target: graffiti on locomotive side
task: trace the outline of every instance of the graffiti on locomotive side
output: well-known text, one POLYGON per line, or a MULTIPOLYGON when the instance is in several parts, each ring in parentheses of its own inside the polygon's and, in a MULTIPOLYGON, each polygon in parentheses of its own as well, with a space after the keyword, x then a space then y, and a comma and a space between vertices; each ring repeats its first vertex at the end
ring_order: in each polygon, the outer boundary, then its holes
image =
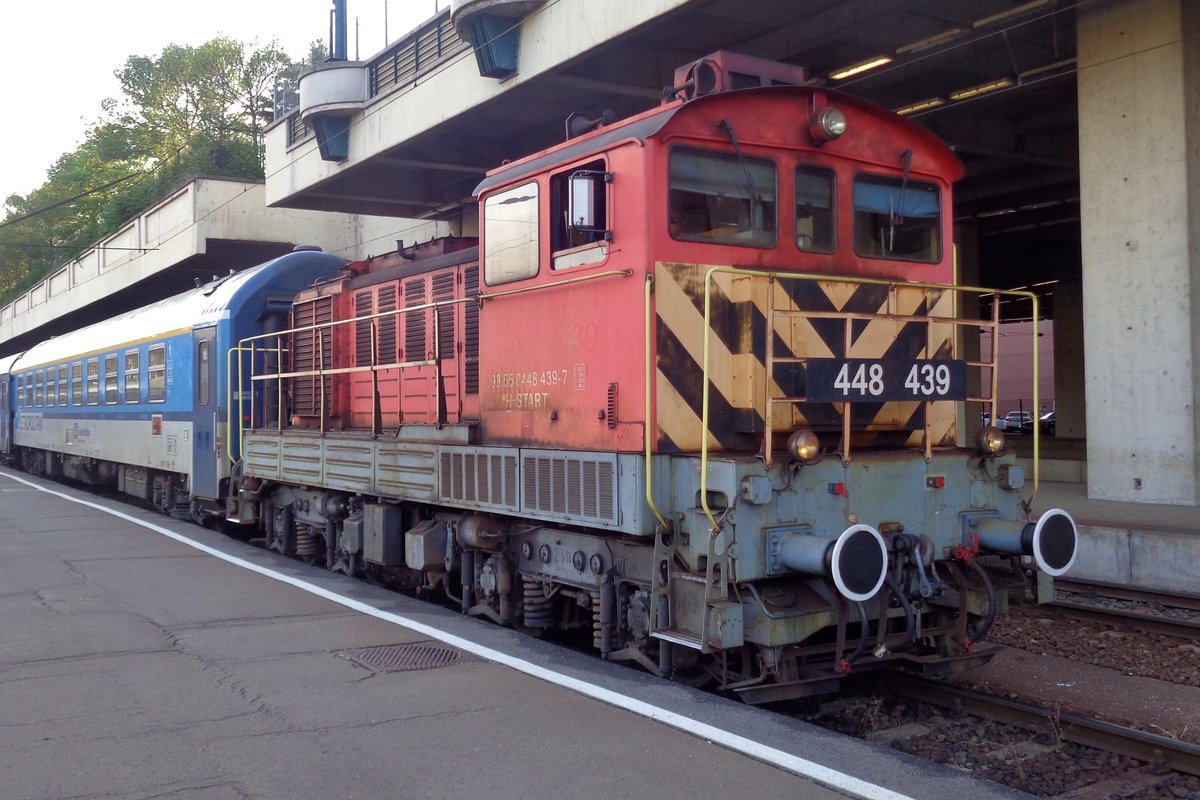
POLYGON ((548 408, 551 391, 567 389, 581 392, 585 387, 584 377, 586 372, 584 364, 573 364, 568 368, 540 370, 520 370, 495 372, 490 375, 490 387, 497 392, 500 407, 511 409, 548 408))

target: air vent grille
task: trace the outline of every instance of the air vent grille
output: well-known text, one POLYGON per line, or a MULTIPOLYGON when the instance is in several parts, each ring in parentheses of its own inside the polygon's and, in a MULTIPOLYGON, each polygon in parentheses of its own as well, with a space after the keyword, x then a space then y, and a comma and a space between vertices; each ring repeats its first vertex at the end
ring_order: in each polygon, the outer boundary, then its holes
POLYGON ((588 458, 564 454, 546 455, 527 455, 523 458, 523 505, 526 510, 576 519, 583 519, 612 523, 617 522, 615 479, 617 473, 611 457, 588 458))
POLYGON ((517 459, 515 455, 454 450, 442 452, 440 458, 440 495, 443 500, 497 507, 515 510, 517 506, 517 459))

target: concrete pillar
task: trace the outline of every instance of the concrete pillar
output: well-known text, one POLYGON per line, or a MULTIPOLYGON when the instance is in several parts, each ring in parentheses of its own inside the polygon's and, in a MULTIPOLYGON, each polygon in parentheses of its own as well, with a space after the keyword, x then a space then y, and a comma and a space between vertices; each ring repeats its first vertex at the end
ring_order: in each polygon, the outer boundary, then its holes
POLYGON ((1064 280, 1054 287, 1054 372, 1056 427, 1055 439, 1084 439, 1086 435, 1085 417, 1084 314, 1081 284, 1079 280, 1064 280))
POLYGON ((1195 408, 1199 389, 1200 321, 1195 312, 1200 294, 1200 71, 1197 53, 1200 0, 1113 0, 1078 8, 1078 72, 1084 321, 1086 333, 1086 395, 1089 496, 1103 499, 1196 505, 1200 495, 1195 408))

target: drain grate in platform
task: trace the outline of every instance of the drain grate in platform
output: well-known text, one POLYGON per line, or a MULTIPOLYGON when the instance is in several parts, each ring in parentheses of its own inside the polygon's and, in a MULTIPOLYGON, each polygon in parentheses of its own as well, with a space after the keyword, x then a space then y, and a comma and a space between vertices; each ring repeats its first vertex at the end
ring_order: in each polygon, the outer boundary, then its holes
POLYGON ((361 648, 343 651, 340 655, 377 672, 395 672, 433 669, 465 663, 477 663, 485 660, 447 645, 431 641, 361 648))

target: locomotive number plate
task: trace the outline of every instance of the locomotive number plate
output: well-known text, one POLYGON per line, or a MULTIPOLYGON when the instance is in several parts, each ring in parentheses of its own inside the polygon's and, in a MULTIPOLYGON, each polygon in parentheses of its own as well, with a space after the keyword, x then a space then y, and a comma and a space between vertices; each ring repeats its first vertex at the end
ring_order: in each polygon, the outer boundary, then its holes
POLYGON ((807 396, 809 400, 820 402, 866 402, 944 400, 964 400, 966 396, 966 362, 961 360, 842 359, 810 359, 807 365, 806 376, 807 396))

